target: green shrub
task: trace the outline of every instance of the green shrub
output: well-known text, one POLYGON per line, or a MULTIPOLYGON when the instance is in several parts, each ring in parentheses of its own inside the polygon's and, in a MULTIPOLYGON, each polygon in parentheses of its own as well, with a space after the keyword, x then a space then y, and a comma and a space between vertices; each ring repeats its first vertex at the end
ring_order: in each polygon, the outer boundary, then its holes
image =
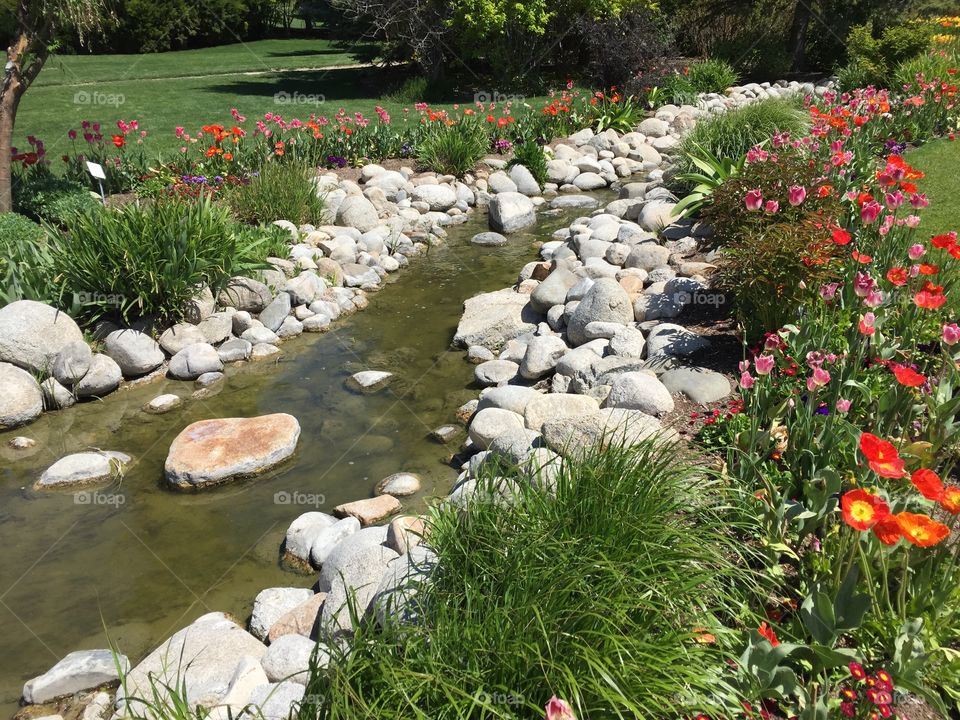
POLYGON ((540 144, 533 140, 529 140, 514 145, 514 155, 507 165, 508 169, 518 164, 524 166, 534 177, 541 189, 547 181, 547 158, 540 144))
POLYGON ((907 85, 916 87, 918 75, 922 75, 927 83, 935 79, 948 80, 952 85, 952 80, 948 74, 948 69, 960 67, 960 50, 954 48, 933 50, 902 62, 895 68, 893 76, 896 89, 907 85))
POLYGON ((660 86, 662 89, 663 98, 668 102, 677 105, 696 104, 698 92, 688 77, 682 73, 674 72, 666 77, 660 86))
POLYGON ((451 126, 440 124, 431 126, 420 141, 416 149, 418 161, 429 169, 442 174, 452 174, 458 177, 473 169, 489 150, 489 139, 483 126, 478 122, 465 118, 451 126))
POLYGON ((101 203, 85 187, 78 183, 55 175, 44 165, 35 165, 15 175, 13 186, 13 203, 16 212, 36 220, 62 225, 74 214, 92 209, 101 203))
POLYGON ((836 261, 838 247, 824 228, 834 226, 844 212, 833 194, 819 197, 818 169, 811 167, 803 157, 782 151, 776 161, 750 163, 713 191, 711 204, 704 209, 704 217, 714 230, 712 244, 724 248, 715 278, 716 286, 733 297, 735 313, 750 340, 760 338, 764 332, 776 330, 795 319, 796 309, 825 283, 834 279, 838 269, 836 261), (778 201, 779 207, 775 213, 747 210, 745 204, 746 194, 758 189, 764 201, 778 201), (798 206, 790 206, 788 190, 792 185, 806 189, 806 199, 798 206))
POLYGON ((800 108, 801 98, 792 99, 769 99, 753 103, 737 109, 715 115, 701 121, 683 139, 678 154, 681 159, 678 169, 681 173, 694 172, 695 168, 688 158, 687 154, 699 154, 702 149, 721 159, 728 158, 735 161, 744 155, 754 146, 769 140, 776 131, 798 134, 808 126, 808 118, 800 108))
POLYGON ((226 187, 225 199, 236 217, 243 222, 255 224, 272 222, 278 219, 285 219, 297 225, 322 222, 325 199, 317 194, 314 168, 299 162, 266 162, 262 166, 258 175, 250 178, 248 182, 226 187))
POLYGON ((2 213, 0 217, 0 284, 0 306, 23 298, 48 302, 53 301, 53 265, 43 228, 24 216, 14 213, 2 213))
POLYGON ((728 642, 721 623, 734 623, 747 605, 748 563, 743 545, 734 541, 715 483, 678 463, 674 449, 645 447, 629 450, 612 447, 564 464, 554 495, 521 478, 506 503, 486 476, 464 510, 447 503, 430 510, 427 538, 438 559, 430 582, 419 588, 415 606, 417 624, 388 623, 382 630, 360 621, 348 649, 326 670, 314 669, 300 718, 342 720, 357 718, 454 720, 464 718, 542 718, 544 703, 554 694, 567 700, 580 718, 686 716, 713 709, 717 676, 724 671, 728 642), (716 645, 697 643, 695 638, 704 631, 717 635, 716 645))
POLYGON ((840 88, 845 91, 870 85, 889 88, 895 81, 895 71, 899 65, 916 57, 926 50, 930 43, 930 29, 926 24, 912 23, 890 25, 877 34, 872 23, 852 27, 847 39, 849 61, 847 67, 838 73, 840 88))
POLYGON ((730 64, 723 60, 713 59, 702 60, 689 65, 687 79, 697 93, 722 92, 727 88, 736 85, 739 79, 738 73, 730 64))
POLYGON ((141 317, 152 317, 164 322, 181 320, 184 306, 195 294, 197 286, 207 284, 215 294, 232 277, 268 267, 263 261, 268 247, 262 236, 238 233, 227 210, 213 206, 208 198, 198 202, 168 200, 147 205, 131 204, 117 210, 97 209, 71 217, 66 231, 51 229, 54 266, 62 280, 61 295, 85 298, 75 312, 90 320, 109 316, 128 322, 141 317))
POLYGON ((608 129, 612 129, 619 133, 632 132, 645 117, 645 109, 635 97, 625 97, 617 93, 603 95, 595 106, 592 106, 593 120, 592 124, 598 133, 608 129))
POLYGON ((409 105, 426 100, 428 96, 429 82, 427 78, 421 75, 417 75, 404 80, 401 85, 393 90, 382 95, 380 99, 384 102, 400 104, 401 105, 409 105))

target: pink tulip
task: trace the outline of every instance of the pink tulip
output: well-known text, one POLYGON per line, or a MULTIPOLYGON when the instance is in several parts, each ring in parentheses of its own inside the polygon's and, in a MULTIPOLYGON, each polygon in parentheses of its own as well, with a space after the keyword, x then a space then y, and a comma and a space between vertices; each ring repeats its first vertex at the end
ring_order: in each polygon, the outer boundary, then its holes
POLYGON ((743 360, 738 363, 738 370, 742 373, 746 373, 749 369, 751 364, 749 360, 743 360))
POLYGON ((768 375, 772 370, 775 364, 775 358, 771 355, 764 354, 757 357, 755 361, 755 368, 758 375, 768 375))
POLYGON ((950 324, 944 324, 942 330, 942 338, 944 343, 951 346, 960 341, 960 328, 955 322, 950 324))
POLYGON ((839 413, 844 413, 848 412, 852 404, 852 401, 845 399, 837 399, 836 408, 839 413))
POLYGON ((901 191, 897 190, 896 192, 886 193, 885 198, 885 204, 889 209, 894 210, 900 207, 903 203, 905 199, 901 191))
POLYGON ((747 192, 745 199, 745 204, 748 210, 752 211, 756 211, 760 209, 763 203, 762 192, 758 189, 747 192))
POLYGON ((924 245, 920 244, 913 244, 908 250, 908 257, 912 260, 916 260, 923 256, 926 250, 924 245))
POLYGON ((921 219, 918 215, 909 215, 904 221, 904 223, 907 227, 915 229, 920 225, 921 219))
POLYGON ((870 291, 863 301, 867 307, 875 308, 882 304, 883 300, 882 293, 878 290, 874 288, 874 289, 870 291))
POLYGON ((911 206, 915 209, 921 209, 926 207, 930 204, 925 194, 914 193, 910 198, 911 206))
POLYGON ((875 323, 876 319, 874 313, 870 312, 866 312, 859 323, 859 329, 860 333, 866 336, 873 336, 875 333, 875 323))
POLYGON ((882 206, 875 201, 871 201, 871 202, 864 204, 861 209, 861 218, 863 223, 867 225, 874 224, 882 211, 882 206))
POLYGON ((751 376, 749 372, 742 372, 740 379, 740 386, 744 389, 750 389, 754 386, 755 382, 755 378, 751 376))
POLYGON ((797 185, 793 185, 788 190, 788 201, 791 206, 799 206, 804 202, 807 192, 805 188, 797 185))
POLYGON ((828 384, 830 380, 830 376, 829 372, 821 368, 815 368, 811 376, 806 380, 807 387, 810 392, 814 392, 815 390, 828 384))
POLYGON ((822 286, 819 291, 820 296, 826 301, 832 300, 835 296, 839 288, 839 283, 827 283, 822 286))
POLYGON ((865 298, 873 290, 875 283, 870 274, 858 270, 854 282, 854 292, 858 297, 865 298))
POLYGON ((557 698, 554 694, 545 706, 545 720, 577 720, 572 709, 566 701, 557 698))
POLYGON ((765 203, 764 209, 767 214, 776 214, 779 210, 779 202, 775 200, 770 200, 765 203))

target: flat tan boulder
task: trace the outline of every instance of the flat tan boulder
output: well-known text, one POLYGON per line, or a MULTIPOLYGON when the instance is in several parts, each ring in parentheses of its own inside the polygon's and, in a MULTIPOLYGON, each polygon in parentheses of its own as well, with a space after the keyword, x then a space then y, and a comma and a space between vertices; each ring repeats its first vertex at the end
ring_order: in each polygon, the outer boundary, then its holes
POLYGON ((295 451, 301 430, 298 421, 289 414, 280 413, 250 418, 227 418, 203 420, 187 426, 172 443, 165 464, 165 476, 168 483, 177 488, 190 489, 212 486, 235 479, 258 475, 286 460, 295 451))
POLYGON ((334 514, 340 517, 353 517, 360 521, 361 525, 366 526, 376 523, 399 511, 402 507, 400 501, 391 495, 384 494, 376 497, 342 504, 334 508, 334 514))

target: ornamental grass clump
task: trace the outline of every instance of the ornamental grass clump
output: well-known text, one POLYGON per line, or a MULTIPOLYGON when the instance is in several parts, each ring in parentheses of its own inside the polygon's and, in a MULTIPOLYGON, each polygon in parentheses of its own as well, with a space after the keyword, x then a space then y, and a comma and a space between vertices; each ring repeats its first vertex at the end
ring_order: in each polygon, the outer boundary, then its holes
POLYGON ((130 204, 116 210, 98 209, 73 216, 64 231, 49 227, 53 265, 57 270, 61 305, 74 303, 71 313, 90 321, 106 318, 129 322, 142 317, 152 318, 163 324, 180 320, 189 301, 204 284, 216 294, 233 275, 244 275, 271 267, 263 261, 273 246, 258 234, 240 232, 227 210, 216 206, 208 198, 199 201, 165 200, 146 205, 130 204))
POLYGON ((428 169, 443 174, 450 174, 460 177, 474 168, 477 164, 490 149, 490 140, 482 124, 469 115, 452 124, 440 123, 432 125, 420 140, 416 150, 418 161, 428 169))
MULTIPOLYGON (((696 154, 702 147, 718 158, 739 159, 755 146, 768 140, 777 132, 800 136, 810 123, 802 108, 802 97, 793 98, 761 100, 730 111, 713 115, 699 122, 694 129, 685 135, 679 147, 678 157, 686 158, 687 154, 696 154)), ((690 172, 694 169, 691 163, 681 160, 679 172, 690 172)))
POLYGON ((227 186, 223 195, 233 214, 242 222, 253 224, 263 224, 282 218, 296 225, 308 224, 322 224, 324 215, 324 197, 318 192, 316 180, 317 170, 305 162, 296 160, 287 163, 271 160, 264 163, 260 171, 239 183, 227 186))
POLYGON ((593 452, 563 466, 553 495, 522 480, 505 497, 496 490, 501 481, 486 473, 465 509, 447 503, 430 510, 425 542, 437 553, 437 568, 417 595, 419 624, 378 628, 362 623, 347 650, 326 670, 315 670, 300 718, 512 718, 542 717, 544 704, 554 696, 564 698, 579 718, 683 716, 688 708, 719 705, 713 697, 728 650, 726 625, 737 622, 758 581, 747 571, 747 550, 737 540, 718 485, 693 468, 676 464, 675 449, 648 446, 593 452))

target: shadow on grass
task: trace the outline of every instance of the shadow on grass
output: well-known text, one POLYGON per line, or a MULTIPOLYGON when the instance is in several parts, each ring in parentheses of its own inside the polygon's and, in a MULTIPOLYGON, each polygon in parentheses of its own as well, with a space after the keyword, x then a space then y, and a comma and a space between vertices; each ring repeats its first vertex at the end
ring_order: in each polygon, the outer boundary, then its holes
MULTIPOLYGON (((262 97, 284 92, 289 94, 312 95, 323 94, 328 101, 373 100, 380 98, 400 85, 409 74, 406 68, 373 68, 322 69, 306 72, 290 72, 284 71, 260 76, 244 77, 205 87, 204 92, 241 96, 262 97)), ((470 92, 448 88, 439 96, 429 98, 432 103, 445 104, 473 101, 470 92)))

